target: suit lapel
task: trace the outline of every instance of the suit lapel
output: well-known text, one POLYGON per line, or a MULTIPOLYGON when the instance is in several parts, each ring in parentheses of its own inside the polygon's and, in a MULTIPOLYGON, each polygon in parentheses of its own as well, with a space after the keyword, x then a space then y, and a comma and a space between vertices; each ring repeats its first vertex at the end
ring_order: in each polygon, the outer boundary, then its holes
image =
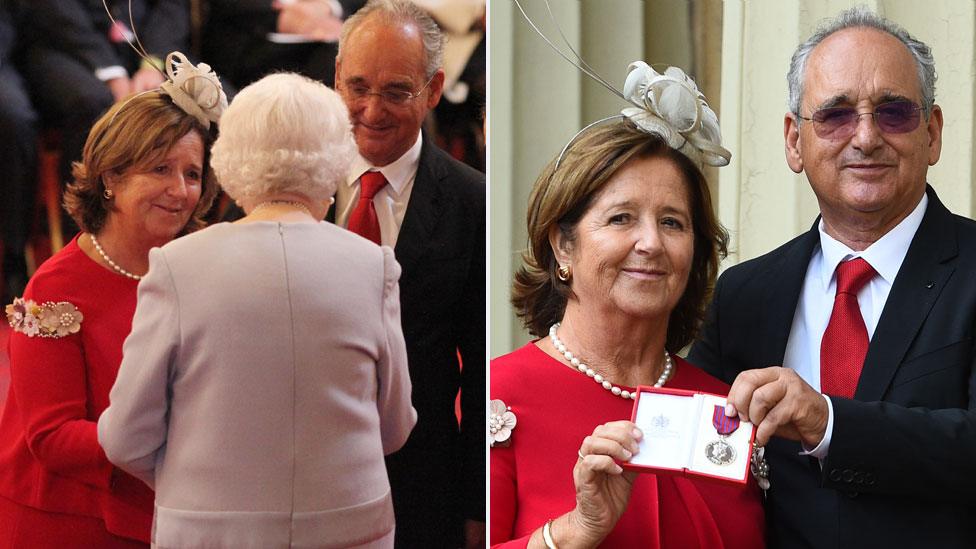
POLYGON ((797 239, 795 243, 765 272, 760 283, 765 289, 762 304, 764 312, 761 316, 759 331, 761 348, 760 363, 750 366, 758 368, 778 365, 782 365, 789 336, 806 273, 814 247, 820 242, 816 222, 812 229, 797 239))
POLYGON ((934 191, 929 186, 928 191, 929 201, 926 212, 893 284, 868 350, 861 376, 855 394, 855 399, 862 401, 878 401, 882 399, 897 369, 905 357, 910 346, 935 302, 955 268, 952 260, 958 253, 958 244, 950 213, 938 199, 934 191))
POLYGON ((441 211, 442 174, 429 138, 425 135, 419 160, 417 173, 395 247, 395 255, 404 272, 410 271, 415 262, 421 257, 435 227, 441 211))

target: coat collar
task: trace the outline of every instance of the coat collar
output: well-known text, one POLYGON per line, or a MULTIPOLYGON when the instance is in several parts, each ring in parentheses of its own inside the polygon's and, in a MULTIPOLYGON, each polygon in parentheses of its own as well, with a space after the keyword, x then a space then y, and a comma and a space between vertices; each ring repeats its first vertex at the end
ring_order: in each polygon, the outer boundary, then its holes
POLYGON ((958 256, 958 236, 952 221, 952 214, 941 202, 932 188, 927 186, 929 203, 921 224, 912 241, 900 270, 892 287, 868 350, 861 376, 855 394, 856 399, 862 401, 877 401, 883 398, 897 370, 939 295, 955 269, 954 259, 958 256))
POLYGON ((426 135, 424 135, 416 176, 395 248, 395 255, 404 272, 409 272, 418 259, 422 256, 442 212, 442 193, 446 192, 444 186, 448 178, 443 159, 438 157, 439 152, 426 135))

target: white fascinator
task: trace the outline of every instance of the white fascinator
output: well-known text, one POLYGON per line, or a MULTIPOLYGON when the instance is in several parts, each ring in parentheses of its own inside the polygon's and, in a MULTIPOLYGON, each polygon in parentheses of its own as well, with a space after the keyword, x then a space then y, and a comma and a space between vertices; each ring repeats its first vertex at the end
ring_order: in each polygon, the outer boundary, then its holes
POLYGON ((166 57, 165 65, 167 80, 160 85, 161 90, 169 96, 175 104, 199 121, 205 128, 209 129, 211 122, 216 123, 228 104, 227 99, 216 73, 205 62, 193 66, 181 52, 172 52, 166 57))
POLYGON ((629 65, 623 92, 625 98, 636 106, 622 109, 622 113, 645 132, 659 135, 673 148, 681 152, 696 162, 712 166, 726 166, 730 161, 731 153, 721 146, 721 135, 717 117, 709 106, 693 80, 677 67, 668 67, 662 75, 642 61, 635 61, 629 65))

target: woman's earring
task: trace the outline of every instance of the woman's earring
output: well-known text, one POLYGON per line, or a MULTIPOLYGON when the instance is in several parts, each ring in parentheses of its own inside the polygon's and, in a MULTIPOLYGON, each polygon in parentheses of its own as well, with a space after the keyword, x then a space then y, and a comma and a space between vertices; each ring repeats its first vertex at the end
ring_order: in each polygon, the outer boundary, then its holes
POLYGON ((103 196, 105 200, 112 200, 114 197, 114 192, 111 190, 106 188, 103 193, 103 196))
POLYGON ((571 268, 567 265, 560 265, 557 270, 557 277, 560 281, 564 282, 568 282, 571 278, 572 274, 571 268))

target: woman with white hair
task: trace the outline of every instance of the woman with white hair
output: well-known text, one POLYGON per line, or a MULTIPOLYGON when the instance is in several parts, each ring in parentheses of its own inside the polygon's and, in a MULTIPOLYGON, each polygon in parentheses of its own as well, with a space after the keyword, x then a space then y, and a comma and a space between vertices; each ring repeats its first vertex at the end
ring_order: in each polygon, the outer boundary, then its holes
POLYGON ((213 147, 212 164, 225 190, 248 214, 236 223, 216 225, 151 251, 149 272, 140 284, 136 312, 117 381, 98 426, 99 439, 110 461, 156 489, 153 541, 157 547, 393 547, 393 512, 383 456, 401 448, 416 421, 399 313, 398 279, 400 270, 392 251, 321 220, 355 150, 346 109, 339 96, 325 86, 294 74, 274 74, 243 89, 223 115, 220 136, 213 147))

